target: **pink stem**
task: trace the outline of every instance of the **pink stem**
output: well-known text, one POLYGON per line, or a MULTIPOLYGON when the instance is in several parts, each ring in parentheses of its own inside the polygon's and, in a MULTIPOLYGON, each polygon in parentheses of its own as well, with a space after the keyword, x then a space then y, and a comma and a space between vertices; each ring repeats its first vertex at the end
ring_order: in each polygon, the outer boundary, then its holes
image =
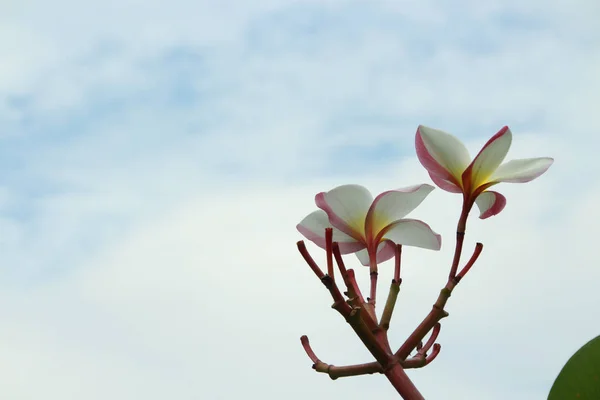
POLYGON ((335 281, 333 265, 333 254, 332 250, 333 238, 333 228, 326 228, 325 232, 326 246, 327 267, 328 275, 331 276, 332 280, 335 281))
POLYGON ((369 251, 370 265, 370 295, 368 301, 372 306, 374 308, 376 304, 376 296, 377 286, 378 270, 376 258, 376 252, 377 251, 373 252, 369 251))
POLYGON ((385 371, 385 375, 404 400, 424 400, 424 398, 410 379, 400 364, 396 363, 390 368, 385 371))
POLYGON ((454 255, 449 275, 449 279, 454 279, 460 262, 466 227, 466 223, 469 212, 472 205, 468 206, 469 202, 465 199, 460 217, 457 226, 456 239, 456 243, 454 255))
POLYGON ((394 277, 394 281, 400 283, 401 281, 400 279, 401 265, 402 244, 397 244, 395 248, 395 260, 394 277))
POLYGON ((470 259, 467 263, 461 270, 456 277, 456 280, 459 281, 462 279, 471 268, 477 260, 483 249, 483 244, 479 242, 478 242, 470 259))

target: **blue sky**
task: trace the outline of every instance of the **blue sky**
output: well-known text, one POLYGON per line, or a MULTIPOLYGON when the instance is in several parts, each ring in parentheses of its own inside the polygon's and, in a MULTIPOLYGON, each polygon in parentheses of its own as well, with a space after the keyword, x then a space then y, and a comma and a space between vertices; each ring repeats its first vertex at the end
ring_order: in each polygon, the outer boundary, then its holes
MULTIPOLYGON (((509 201, 504 213, 487 221, 472 221, 466 248, 481 240, 486 246, 480 262, 452 297, 440 338, 443 350, 433 365, 410 373, 428 399, 543 399, 554 377, 569 355, 600 331, 600 323, 588 318, 600 298, 595 283, 600 277, 594 239, 600 196, 597 160, 600 89, 600 7, 595 0, 555 1, 360 2, 356 1, 113 1, 93 2, 31 0, 7 4, 0 21, 0 165, 0 353, 0 391, 6 399, 228 399, 243 396, 271 399, 393 397, 393 390, 380 375, 331 381, 313 372, 297 338, 307 333, 323 360, 336 364, 368 361, 369 355, 329 306, 330 301, 295 251, 296 223, 314 209, 313 194, 346 183, 361 183, 375 192, 429 181, 414 154, 414 133, 419 123, 443 129, 463 138, 472 154, 504 124, 515 133, 510 158, 552 156, 557 160, 548 173, 531 184, 500 186, 509 201), (222 354, 234 351, 240 358, 234 364, 222 354)), ((458 203, 456 197, 436 189, 414 216, 428 221, 445 239, 441 253, 407 250, 405 284, 393 328, 400 343, 428 310, 446 276, 458 203)))

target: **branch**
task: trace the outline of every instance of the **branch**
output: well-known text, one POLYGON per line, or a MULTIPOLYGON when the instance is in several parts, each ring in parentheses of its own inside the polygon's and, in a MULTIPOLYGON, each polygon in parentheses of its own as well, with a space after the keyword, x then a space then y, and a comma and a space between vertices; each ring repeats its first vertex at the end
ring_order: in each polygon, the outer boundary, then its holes
MULTIPOLYGON (((340 271, 348 288, 348 294, 357 296, 351 301, 346 301, 332 277, 328 274, 324 274, 308 252, 303 242, 299 241, 297 245, 300 252, 309 266, 329 291, 334 301, 333 307, 341 314, 376 360, 382 371, 400 395, 406 400, 425 400, 406 374, 399 359, 395 357, 390 348, 387 336, 387 332, 378 325, 374 310, 374 304, 364 303, 357 304, 359 292, 352 269, 347 271, 339 253, 339 246, 335 242, 326 250, 333 254, 339 262, 340 271), (352 302, 352 306, 348 303, 352 302)), ((302 341, 305 350, 314 363, 314 367, 329 372, 333 367, 321 362, 310 348, 307 339, 302 341)), ((351 366, 347 368, 342 367, 341 373, 354 373, 357 369, 364 372, 374 370, 373 364, 361 367, 351 366)))
POLYGON ((379 326, 386 331, 389 329, 389 326, 395 305, 397 301, 398 293, 399 295, 401 281, 392 280, 388 296, 384 310, 380 321, 379 326))
POLYGON ((343 316, 347 319, 350 317, 353 310, 351 306, 346 302, 341 293, 338 287, 335 283, 332 277, 326 275, 320 279, 324 285, 330 292, 334 301, 332 308, 336 309, 343 316))
POLYGON ((317 276, 321 280, 325 275, 316 263, 312 257, 309 253, 304 242, 305 241, 298 241, 297 243, 297 247, 300 253, 304 259, 305 261, 317 276))
POLYGON ((395 263, 394 276, 394 280, 398 282, 401 282, 400 274, 401 268, 401 262, 402 246, 401 244, 397 244, 395 248, 395 263))
POLYGON ((334 242, 332 246, 332 252, 337 264, 347 289, 346 293, 349 298, 349 303, 355 308, 359 307, 365 309, 369 317, 368 323, 372 329, 376 329, 376 316, 374 306, 368 302, 365 302, 364 298, 356 281, 355 275, 353 269, 347 270, 342 258, 338 243, 334 242))
POLYGON ((456 277, 457 282, 461 282, 460 281, 466 274, 471 268, 477 260, 483 249, 483 244, 479 242, 478 242, 470 259, 467 263, 461 270, 456 277))
POLYGON ((342 377, 354 376, 378 373, 383 373, 384 371, 380 364, 378 362, 374 362, 344 366, 335 366, 324 362, 319 359, 314 352, 311 347, 307 336, 305 335, 301 337, 302 345, 308 356, 313 362, 313 369, 321 373, 327 373, 332 380, 342 377))
POLYGON ((425 318, 398 350, 395 354, 400 360, 405 360, 409 355, 417 346, 427 334, 427 333, 433 329, 438 322, 449 314, 443 309, 455 285, 453 281, 449 281, 445 288, 441 290, 437 300, 429 314, 425 318))
POLYGON ((462 251, 466 228, 466 224, 469 212, 473 204, 465 201, 463 201, 463 205, 460 217, 457 226, 456 239, 456 243, 454 255, 449 276, 449 280, 453 279, 455 278, 462 251))
POLYGON ((376 249, 372 251, 368 249, 369 254, 370 272, 370 295, 368 299, 368 303, 371 307, 373 314, 374 319, 376 320, 376 316, 374 311, 376 303, 377 281, 378 277, 378 267, 376 257, 377 259, 377 251, 376 249))
POLYGON ((472 256, 463 269, 457 274, 458 265, 460 261, 466 228, 466 224, 468 215, 473 203, 465 201, 463 207, 457 226, 457 234, 455 251, 448 280, 446 285, 441 291, 437 299, 430 312, 399 349, 395 354, 400 360, 405 360, 409 355, 435 325, 442 319, 449 315, 444 308, 454 288, 471 268, 481 253, 483 246, 481 243, 477 243, 472 256))
POLYGON ((426 344, 420 349, 419 348, 418 354, 422 355, 424 356, 434 344, 438 336, 441 329, 441 325, 438 321, 434 326, 430 337, 426 344))
POLYGON ((368 300, 369 304, 371 304, 375 308, 376 300, 377 281, 378 277, 378 272, 376 269, 370 271, 370 284, 371 282, 370 290, 370 294, 368 300))
POLYGON ((388 296, 380 322, 380 327, 386 331, 388 330, 392 315, 397 299, 399 293, 402 280, 400 276, 401 257, 402 245, 396 245, 395 250, 395 265, 394 278, 391 283, 389 292, 388 296))
POLYGON ((355 277, 353 269, 347 270, 343 261, 339 246, 337 242, 334 242, 332 246, 332 252, 337 264, 345 284, 347 288, 347 295, 351 304, 360 306, 365 302, 363 296, 357 283, 355 277))
POLYGON ((335 281, 333 266, 332 246, 333 242, 333 228, 326 228, 325 231, 326 249, 326 253, 327 267, 328 275, 331 276, 332 280, 335 281))
POLYGON ((441 345, 437 343, 434 343, 432 352, 427 356, 419 354, 413 357, 402 362, 403 369, 411 369, 422 368, 428 365, 436 358, 439 353, 441 349, 441 345))

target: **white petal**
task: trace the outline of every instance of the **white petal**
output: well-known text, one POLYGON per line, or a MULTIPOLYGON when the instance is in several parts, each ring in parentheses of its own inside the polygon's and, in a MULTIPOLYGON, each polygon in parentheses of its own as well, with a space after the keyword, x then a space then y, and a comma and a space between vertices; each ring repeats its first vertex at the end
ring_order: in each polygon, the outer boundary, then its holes
POLYGON ((474 190, 478 187, 487 182, 488 178, 495 172, 506 156, 511 145, 512 139, 512 133, 508 127, 504 127, 489 140, 475 158, 468 170, 470 174, 468 178, 464 175, 463 180, 470 179, 471 185, 470 187, 474 190))
MULTIPOLYGON (((381 242, 378 246, 376 259, 378 264, 388 260, 394 256, 395 252, 394 246, 387 242, 381 242), (391 246, 391 252, 389 251, 391 246)), ((366 266, 370 266, 370 259, 369 254, 366 248, 355 253, 362 265, 366 266)))
POLYGON ((362 265, 366 266, 370 266, 370 258, 367 250, 366 248, 357 252, 356 253, 357 258, 358 258, 362 265))
POLYGON ((478 196, 475 201, 480 211, 479 219, 485 219, 498 214, 503 210, 506 204, 506 198, 501 194, 497 192, 491 191, 485 191, 478 196))
POLYGON ((490 179, 491 181, 498 182, 502 182, 521 183, 528 182, 542 175, 552 164, 554 160, 551 158, 546 157, 542 158, 534 158, 513 160, 499 166, 490 179))
POLYGON ((419 220, 409 219, 404 219, 393 224, 382 238, 390 240, 395 243, 405 245, 418 247, 435 250, 439 250, 441 247, 441 236, 433 231, 427 224, 419 220))
POLYGON ((453 178, 452 179, 444 178, 438 175, 432 174, 434 173, 429 172, 429 176, 436 185, 442 189, 452 193, 462 193, 463 191, 462 187, 453 182, 457 180, 453 178))
POLYGON ((425 184, 383 192, 375 198, 367 216, 367 230, 372 229, 374 236, 389 224, 401 219, 410 213, 421 203, 434 188, 432 185, 425 184))
POLYGON ((379 247, 379 249, 377 255, 377 263, 379 264, 384 262, 395 257, 395 250, 396 246, 393 242, 386 240, 379 247))
POLYGON ((364 226, 367 213, 373 201, 371 193, 365 188, 359 185, 350 184, 337 187, 328 192, 319 193, 315 198, 316 205, 326 212, 332 225, 349 235, 354 236, 357 240, 360 236, 364 236, 364 226))
POLYGON ((467 149, 461 141, 452 135, 443 131, 427 127, 420 125, 417 130, 416 145, 417 155, 420 161, 429 172, 447 179, 446 173, 452 176, 459 182, 464 171, 470 163, 471 159, 467 149))
POLYGON ((346 254, 351 253, 363 248, 363 244, 356 241, 356 240, 342 232, 332 227, 325 212, 321 210, 316 210, 304 218, 296 227, 299 232, 318 246, 322 248, 326 248, 325 235, 325 228, 333 228, 333 241, 338 242, 341 254, 346 254))

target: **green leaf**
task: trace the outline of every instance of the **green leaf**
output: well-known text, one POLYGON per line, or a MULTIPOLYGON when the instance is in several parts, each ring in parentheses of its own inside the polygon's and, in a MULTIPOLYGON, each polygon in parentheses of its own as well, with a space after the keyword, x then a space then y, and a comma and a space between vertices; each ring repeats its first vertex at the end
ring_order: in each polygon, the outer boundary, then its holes
POLYGON ((600 399, 600 335, 587 343, 581 348, 570 358, 562 369, 555 381, 550 391, 548 400, 596 400, 600 399))

